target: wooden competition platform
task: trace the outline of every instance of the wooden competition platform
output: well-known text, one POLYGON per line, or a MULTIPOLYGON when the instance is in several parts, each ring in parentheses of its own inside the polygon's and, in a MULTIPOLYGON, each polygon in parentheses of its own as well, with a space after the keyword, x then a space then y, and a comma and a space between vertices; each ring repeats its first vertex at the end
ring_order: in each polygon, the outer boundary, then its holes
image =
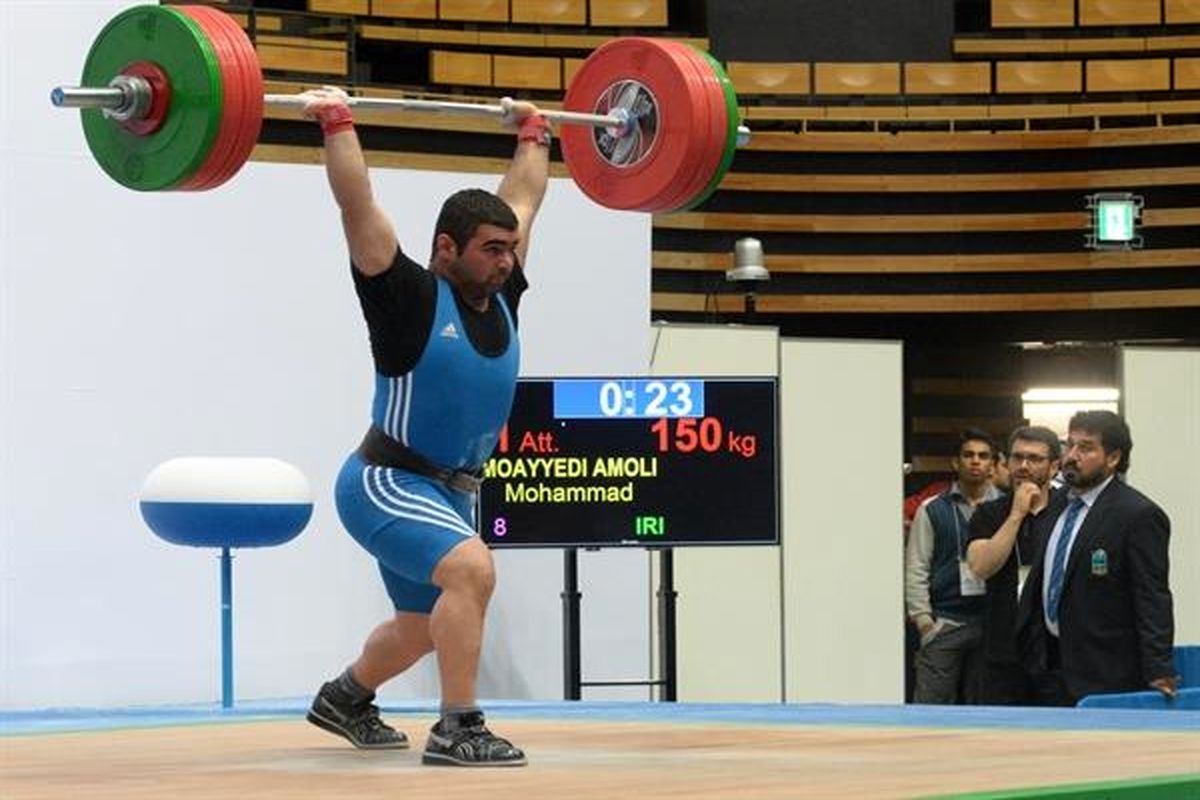
POLYGON ((488 703, 491 727, 526 748, 531 765, 513 769, 458 769, 421 766, 419 748, 434 717, 431 706, 385 707, 386 717, 414 739, 413 751, 362 752, 302 721, 303 703, 295 703, 244 705, 232 711, 194 707, 97 712, 0 712, 0 799, 15 800, 38 798, 169 798, 240 798, 305 800, 309 798, 605 798, 901 798, 926 797, 1177 799, 1200 798, 1200 712, 1096 709, 1024 709, 801 705, 710 705, 642 703, 488 703))

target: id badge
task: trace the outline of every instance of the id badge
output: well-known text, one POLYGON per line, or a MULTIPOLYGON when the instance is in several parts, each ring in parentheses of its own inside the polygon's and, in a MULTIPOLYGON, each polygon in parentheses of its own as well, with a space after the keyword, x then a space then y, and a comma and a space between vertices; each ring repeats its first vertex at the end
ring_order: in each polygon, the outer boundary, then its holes
POLYGON ((970 570, 967 561, 959 561, 960 585, 960 589, 962 597, 977 596, 986 594, 986 582, 978 577, 970 570))

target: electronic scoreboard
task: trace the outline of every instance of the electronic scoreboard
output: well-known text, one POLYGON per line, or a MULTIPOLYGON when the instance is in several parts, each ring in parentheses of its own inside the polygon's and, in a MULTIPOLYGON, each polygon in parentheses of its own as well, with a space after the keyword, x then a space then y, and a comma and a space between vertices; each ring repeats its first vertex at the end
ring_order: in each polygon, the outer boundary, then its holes
POLYGON ((491 459, 486 464, 478 511, 482 538, 492 547, 670 547, 699 545, 778 544, 779 536, 777 445, 777 382, 775 378, 734 378, 639 377, 618 378, 523 379, 518 382, 512 412, 491 459))

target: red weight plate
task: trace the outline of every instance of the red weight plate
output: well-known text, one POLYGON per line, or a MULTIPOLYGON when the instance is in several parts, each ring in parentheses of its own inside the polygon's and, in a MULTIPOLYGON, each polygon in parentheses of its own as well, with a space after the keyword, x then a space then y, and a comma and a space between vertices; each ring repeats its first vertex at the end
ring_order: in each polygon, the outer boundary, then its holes
POLYGON ((720 165, 725 149, 728 119, 723 87, 718 77, 701 52, 683 42, 671 42, 686 58, 692 65, 695 72, 699 95, 708 111, 704 122, 707 133, 702 151, 698 154, 694 169, 689 172, 685 186, 665 209, 677 211, 690 205, 692 201, 704 192, 720 165))
POLYGON ((224 183, 235 175, 247 161, 256 144, 261 131, 264 103, 264 89, 261 69, 253 45, 239 24, 228 15, 214 8, 202 7, 203 11, 210 15, 216 29, 223 31, 234 61, 238 64, 240 80, 243 87, 243 108, 237 134, 224 169, 213 176, 206 188, 214 188, 224 183))
POLYGON ((262 93, 261 76, 252 47, 238 25, 223 12, 206 7, 188 7, 190 14, 204 29, 213 42, 213 50, 218 53, 228 102, 222 119, 223 131, 227 132, 224 148, 210 159, 186 187, 195 190, 207 190, 223 184, 241 168, 253 147, 261 126, 262 108, 262 93), (248 51, 251 63, 247 70, 246 57, 248 51))
POLYGON ((216 29, 206 8, 198 6, 176 6, 176 10, 191 19, 207 39, 217 60, 221 81, 223 101, 221 119, 217 135, 209 155, 194 174, 173 188, 182 190, 201 191, 209 187, 214 176, 223 169, 232 152, 243 106, 243 86, 239 80, 237 65, 231 54, 223 32, 216 29))
POLYGON ((668 212, 684 207, 706 187, 720 161, 720 157, 723 152, 726 120, 723 93, 719 108, 713 101, 715 92, 722 92, 720 85, 708 64, 704 61, 698 51, 683 43, 669 40, 663 43, 674 51, 686 66, 693 84, 696 108, 704 110, 698 124, 697 148, 685 172, 681 173, 676 192, 663 197, 656 210, 668 212))
POLYGON ((218 61, 222 81, 223 101, 221 122, 212 151, 196 172, 174 188, 182 190, 203 191, 215 185, 214 179, 225 171, 233 154, 241 124, 245 105, 244 97, 246 88, 241 78, 241 70, 227 36, 214 20, 209 8, 198 6, 175 6, 176 10, 186 15, 198 25, 208 39, 218 61))
POLYGON ((720 162, 706 187, 680 210, 691 210, 703 204, 718 190, 733 162, 738 144, 738 137, 741 118, 737 97, 732 82, 721 65, 706 51, 696 50, 708 64, 713 74, 723 89, 724 99, 724 111, 727 124, 724 149, 720 162))
POLYGON ((560 137, 565 162, 581 190, 599 204, 615 209, 661 210, 661 197, 679 193, 676 183, 695 153, 695 141, 702 128, 702 111, 694 100, 695 83, 681 58, 659 40, 632 37, 613 40, 598 48, 579 69, 564 99, 565 109, 589 114, 607 110, 600 106, 616 87, 626 87, 653 108, 657 117, 642 119, 647 126, 654 122, 651 142, 635 152, 636 157, 622 164, 612 160, 614 140, 602 130, 580 125, 564 125, 560 137))
POLYGON ((668 212, 678 207, 686 197, 690 196, 689 189, 696 181, 696 176, 705 158, 711 133, 709 119, 711 115, 702 80, 696 69, 689 50, 678 43, 662 39, 661 44, 672 56, 683 72, 689 89, 690 114, 692 135, 686 143, 687 149, 681 168, 664 191, 640 209, 651 212, 668 212))

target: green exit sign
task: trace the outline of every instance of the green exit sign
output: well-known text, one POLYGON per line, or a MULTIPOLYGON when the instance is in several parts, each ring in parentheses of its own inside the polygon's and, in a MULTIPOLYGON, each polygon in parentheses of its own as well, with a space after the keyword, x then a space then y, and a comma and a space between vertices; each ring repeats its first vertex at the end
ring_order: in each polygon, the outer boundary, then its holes
POLYGON ((1128 242, 1134 239, 1134 223, 1136 215, 1136 208, 1134 202, 1127 200, 1103 200, 1098 203, 1096 211, 1096 228, 1098 241, 1107 242, 1128 242))
POLYGON ((1142 238, 1136 233, 1143 203, 1143 198, 1127 193, 1101 193, 1089 196, 1087 206, 1090 213, 1090 232, 1087 236, 1087 245, 1095 249, 1116 249, 1137 248, 1142 246, 1142 238))

